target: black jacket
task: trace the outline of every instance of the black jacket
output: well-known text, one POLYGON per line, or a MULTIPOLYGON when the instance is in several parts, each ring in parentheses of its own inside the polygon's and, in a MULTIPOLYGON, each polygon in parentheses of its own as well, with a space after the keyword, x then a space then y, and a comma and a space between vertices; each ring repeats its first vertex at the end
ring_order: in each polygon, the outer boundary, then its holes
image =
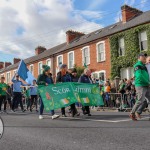
POLYGON ((67 74, 63 76, 62 77, 61 72, 58 72, 56 80, 56 82, 72 82, 72 79, 69 73, 65 73, 67 74))
POLYGON ((84 75, 81 75, 78 81, 78 82, 83 83, 92 83, 90 79, 87 75, 83 74, 84 75))

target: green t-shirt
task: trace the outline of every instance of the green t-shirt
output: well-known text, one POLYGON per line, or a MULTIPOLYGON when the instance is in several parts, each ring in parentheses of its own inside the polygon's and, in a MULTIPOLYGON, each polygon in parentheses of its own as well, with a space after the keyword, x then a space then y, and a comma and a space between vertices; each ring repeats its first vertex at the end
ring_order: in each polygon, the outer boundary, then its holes
POLYGON ((6 90, 7 92, 8 85, 5 83, 0 83, 0 95, 7 95, 6 90))
POLYGON ((25 93, 25 97, 28 98, 30 98, 30 89, 27 89, 25 93))

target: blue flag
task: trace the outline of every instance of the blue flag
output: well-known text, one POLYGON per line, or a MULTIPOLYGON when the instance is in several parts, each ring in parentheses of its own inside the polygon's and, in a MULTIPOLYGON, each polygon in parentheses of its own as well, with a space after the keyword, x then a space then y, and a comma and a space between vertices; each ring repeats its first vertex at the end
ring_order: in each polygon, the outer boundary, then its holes
POLYGON ((34 77, 28 69, 24 61, 22 59, 18 67, 17 74, 25 81, 29 84, 32 84, 33 80, 35 80, 35 78, 34 77))

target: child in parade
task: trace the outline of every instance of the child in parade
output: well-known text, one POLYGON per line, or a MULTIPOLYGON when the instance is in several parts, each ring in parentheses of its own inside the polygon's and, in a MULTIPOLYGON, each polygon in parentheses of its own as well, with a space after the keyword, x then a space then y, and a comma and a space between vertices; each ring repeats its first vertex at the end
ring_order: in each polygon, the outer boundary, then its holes
MULTIPOLYGON (((44 65, 42 66, 43 70, 43 73, 39 75, 37 81, 37 85, 41 85, 48 86, 49 84, 53 84, 53 80, 52 77, 48 76, 50 75, 50 67, 48 65, 44 65)), ((40 112, 39 119, 43 119, 43 114, 44 106, 41 96, 40 97, 40 112)), ((59 115, 56 115, 54 111, 55 110, 51 110, 52 119, 55 119, 59 117, 59 115)))

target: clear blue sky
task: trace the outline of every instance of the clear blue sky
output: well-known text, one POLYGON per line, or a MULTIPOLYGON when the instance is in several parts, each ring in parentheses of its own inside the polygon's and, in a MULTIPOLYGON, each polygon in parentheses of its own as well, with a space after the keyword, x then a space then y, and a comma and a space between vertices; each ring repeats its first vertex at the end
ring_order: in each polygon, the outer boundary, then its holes
POLYGON ((34 55, 34 50, 36 46, 40 45, 50 48, 60 43, 64 42, 65 38, 65 31, 64 27, 66 26, 70 27, 67 29, 72 29, 73 24, 75 26, 73 29, 85 32, 86 33, 90 32, 99 28, 107 26, 116 22, 121 16, 121 7, 124 3, 144 11, 150 10, 150 0, 44 0, 46 1, 39 0, 35 0, 31 2, 30 0, 20 0, 22 1, 14 0, 1 0, 0 11, 0 61, 8 61, 12 62, 14 57, 25 58, 34 55), (83 19, 86 24, 81 23, 83 19), (85 31, 85 29, 89 29, 85 31))

